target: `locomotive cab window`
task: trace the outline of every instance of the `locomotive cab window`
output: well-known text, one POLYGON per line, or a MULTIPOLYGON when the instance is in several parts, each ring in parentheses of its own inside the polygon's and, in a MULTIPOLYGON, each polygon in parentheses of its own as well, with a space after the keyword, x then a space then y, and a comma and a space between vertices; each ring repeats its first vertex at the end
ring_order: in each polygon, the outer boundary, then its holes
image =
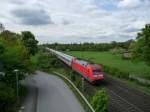
POLYGON ((96 75, 97 75, 102 72, 101 71, 100 69, 95 69, 97 70, 93 70, 93 74, 96 75))

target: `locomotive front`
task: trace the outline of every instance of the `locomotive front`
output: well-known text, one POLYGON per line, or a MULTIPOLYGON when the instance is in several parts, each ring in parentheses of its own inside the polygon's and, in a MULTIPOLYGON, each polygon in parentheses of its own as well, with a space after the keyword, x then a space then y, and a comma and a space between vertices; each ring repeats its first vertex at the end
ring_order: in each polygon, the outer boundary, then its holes
POLYGON ((90 76, 90 81, 93 82, 100 80, 103 80, 104 78, 103 71, 102 70, 102 66, 100 65, 95 64, 91 64, 87 67, 89 70, 91 75, 90 76))

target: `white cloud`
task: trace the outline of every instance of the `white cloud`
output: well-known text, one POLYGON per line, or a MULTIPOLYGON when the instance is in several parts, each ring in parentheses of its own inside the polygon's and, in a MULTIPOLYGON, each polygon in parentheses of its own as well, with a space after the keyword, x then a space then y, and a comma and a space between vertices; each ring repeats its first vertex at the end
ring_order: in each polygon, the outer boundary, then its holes
POLYGON ((139 0, 123 0, 121 1, 120 1, 118 5, 119 7, 132 8, 138 7, 141 3, 141 1, 139 0))
POLYGON ((150 0, 124 0, 120 1, 116 0, 110 0, 106 4, 106 0, 47 0, 30 0, 26 1, 22 0, 0 0, 0 6, 4 10, 0 10, 0 22, 4 23, 7 29, 17 32, 24 30, 31 30, 37 37, 41 42, 72 42, 108 42, 116 40, 117 41, 124 41, 128 39, 134 38, 136 35, 136 30, 143 28, 145 24, 150 22, 150 0), (111 3, 116 9, 111 11, 111 3), (105 5, 105 8, 97 4, 98 3, 105 5), (36 23, 36 24, 31 23, 34 19, 36 23), (49 24, 48 20, 52 22, 54 24, 49 24), (36 21, 37 21, 42 22, 39 25, 36 21), (17 15, 12 12, 17 11, 17 15), (24 17, 28 15, 30 17, 24 17), (27 24, 21 24, 23 23, 29 23, 27 24), (44 24, 42 24, 43 22, 44 20, 44 24), (43 12, 43 14, 40 13, 43 12), (18 14, 19 11, 19 16, 18 14))

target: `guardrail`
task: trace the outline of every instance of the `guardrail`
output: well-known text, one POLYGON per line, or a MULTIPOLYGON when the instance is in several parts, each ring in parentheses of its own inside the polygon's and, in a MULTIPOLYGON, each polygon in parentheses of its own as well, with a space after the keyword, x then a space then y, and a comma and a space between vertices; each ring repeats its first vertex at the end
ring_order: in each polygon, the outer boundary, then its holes
POLYGON ((88 101, 80 91, 74 84, 73 82, 63 75, 59 73, 54 71, 54 73, 66 80, 71 84, 73 88, 77 91, 80 96, 88 106, 91 111, 91 112, 95 112, 95 111, 88 101))
POLYGON ((133 79, 137 81, 142 84, 146 85, 150 85, 150 80, 145 79, 137 76, 138 75, 130 74, 129 77, 131 79, 133 79))

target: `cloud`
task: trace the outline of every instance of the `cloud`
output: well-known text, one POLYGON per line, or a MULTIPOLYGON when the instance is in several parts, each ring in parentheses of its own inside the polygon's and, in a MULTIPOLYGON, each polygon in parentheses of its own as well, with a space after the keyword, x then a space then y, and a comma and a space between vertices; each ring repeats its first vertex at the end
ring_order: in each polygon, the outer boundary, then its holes
POLYGON ((6 28, 13 31, 18 32, 25 30, 30 30, 36 35, 40 42, 60 42, 64 43, 79 42, 102 42, 121 41, 125 41, 129 39, 132 39, 136 37, 136 33, 139 29, 143 28, 146 23, 150 23, 150 0, 26 0, 28 1, 20 0, 0 0, 0 7, 4 10, 0 10, 0 22, 4 23, 6 28))
POLYGON ((14 4, 20 5, 25 3, 25 1, 23 0, 12 0, 10 1, 13 5, 14 4))
POLYGON ((139 0, 123 0, 119 2, 118 6, 120 7, 129 8, 133 8, 138 7, 141 3, 141 1, 139 0))
POLYGON ((36 9, 16 9, 12 11, 12 14, 15 14, 13 15, 20 19, 22 24, 29 25, 41 25, 50 24, 54 23, 52 22, 50 17, 45 11, 41 9, 38 9, 34 8, 36 9))
POLYGON ((149 7, 150 5, 150 1, 148 0, 122 0, 118 3, 118 7, 129 9, 137 8, 144 7, 149 7))
POLYGON ((124 30, 125 32, 129 33, 133 32, 137 32, 141 30, 142 29, 136 28, 128 28, 124 30))
POLYGON ((62 20, 62 24, 64 25, 68 25, 72 23, 73 23, 73 22, 66 20, 62 20))

